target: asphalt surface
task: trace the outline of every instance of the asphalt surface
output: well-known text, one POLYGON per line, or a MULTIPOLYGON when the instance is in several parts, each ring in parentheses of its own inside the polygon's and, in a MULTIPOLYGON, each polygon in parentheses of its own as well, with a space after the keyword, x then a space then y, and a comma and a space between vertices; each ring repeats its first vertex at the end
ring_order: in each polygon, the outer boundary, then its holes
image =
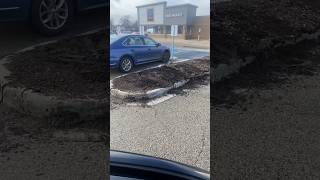
POLYGON ((207 85, 191 90, 186 90, 182 95, 178 95, 168 100, 153 106, 146 107, 123 103, 117 104, 111 100, 112 111, 111 109, 110 134, 110 148, 116 150, 126 151, 149 155, 172 160, 198 167, 206 170, 210 170, 210 93, 210 87, 207 85))
MULTIPOLYGON (((210 54, 210 50, 191 48, 187 48, 177 47, 173 55, 173 59, 172 62, 176 62, 185 60, 190 59, 202 57, 211 55, 210 54)), ((156 62, 147 64, 143 65, 135 66, 132 72, 139 71, 140 71, 147 68, 151 68, 163 64, 160 62, 156 62)), ((110 72, 110 79, 112 79, 123 74, 116 69, 112 69, 110 72)), ((170 45, 167 46, 170 47, 170 45)))
MULTIPOLYGON (((77 141, 78 132, 71 135, 76 139, 68 140, 58 140, 52 136, 56 130, 47 127, 46 120, 38 119, 19 113, 13 110, 0 103, 0 165, 1 179, 5 180, 16 179, 103 179, 107 179, 106 167, 107 155, 108 150, 105 142, 77 141)), ((68 31, 61 35, 56 37, 45 37, 33 31, 28 23, 12 23, 0 24, 0 58, 16 51, 45 41, 57 39, 101 28, 106 27, 107 11, 103 9, 82 13, 77 16, 73 25, 68 31)), ((73 131, 83 132, 92 131, 98 131, 94 129, 79 129, 65 129, 66 132, 73 131)))
POLYGON ((55 136, 56 132, 62 131, 46 127, 45 119, 39 119, 22 114, 1 104, 0 107, 0 138, 0 179, 6 180, 17 179, 68 179, 72 180, 85 179, 106 179, 107 173, 107 156, 108 150, 105 142, 94 142, 81 139, 80 133, 91 132, 100 133, 93 129, 67 129, 61 130, 65 133, 70 133, 72 138, 66 137, 62 138, 55 136))
POLYGON ((320 142, 320 79, 320 67, 316 73, 314 76, 302 75, 291 75, 286 82, 266 84, 262 87, 251 87, 238 89, 234 90, 242 97, 240 102, 230 106, 218 105, 212 107, 212 114, 211 127, 215 130, 210 132, 212 140, 211 144, 212 152, 213 176, 217 179, 320 179, 320 156, 319 152, 320 142))

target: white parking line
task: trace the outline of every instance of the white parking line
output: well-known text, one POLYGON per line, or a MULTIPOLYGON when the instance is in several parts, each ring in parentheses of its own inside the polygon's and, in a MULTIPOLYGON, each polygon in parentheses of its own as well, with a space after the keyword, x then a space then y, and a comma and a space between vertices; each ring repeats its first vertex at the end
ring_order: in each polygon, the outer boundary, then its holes
POLYGON ((148 106, 153 106, 166 101, 176 96, 176 94, 168 94, 168 95, 155 99, 152 100, 147 103, 148 106))
POLYGON ((144 105, 150 106, 154 106, 158 104, 162 103, 172 98, 178 96, 175 94, 167 94, 167 95, 154 99, 151 100, 146 103, 126 103, 127 106, 146 106, 144 105))

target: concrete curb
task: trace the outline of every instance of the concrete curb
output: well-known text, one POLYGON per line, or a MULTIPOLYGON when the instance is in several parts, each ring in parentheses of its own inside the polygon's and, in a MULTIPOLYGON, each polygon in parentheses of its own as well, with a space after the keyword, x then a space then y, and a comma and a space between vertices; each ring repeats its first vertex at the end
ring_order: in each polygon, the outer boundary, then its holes
MULTIPOLYGON (((160 88, 152 90, 147 91, 135 92, 130 92, 122 91, 118 89, 114 88, 113 81, 114 79, 110 81, 110 91, 111 95, 121 99, 150 99, 159 97, 164 95, 169 91, 183 86, 187 83, 190 81, 188 80, 179 81, 173 84, 172 86, 164 88, 160 88)), ((120 77, 115 78, 116 79, 120 77)))
MULTIPOLYGON (((243 60, 239 58, 230 59, 229 61, 232 63, 228 64, 219 64, 215 69, 211 69, 211 74, 213 78, 210 79, 212 83, 221 81, 230 76, 239 72, 240 69, 255 61, 256 56, 248 56, 243 60)), ((261 43, 256 47, 259 47, 260 51, 265 51, 263 50, 269 48, 273 49, 290 45, 294 45, 306 40, 317 40, 320 36, 320 30, 317 31, 313 33, 305 33, 300 35, 302 36, 297 37, 292 40, 288 40, 280 42, 281 43, 272 44, 272 40, 265 41, 261 41, 261 43)))
MULTIPOLYGON (((10 62, 12 57, 20 53, 32 50, 37 47, 46 45, 58 42, 57 40, 42 43, 25 48, 13 54, 0 59, 0 82, 1 86, 0 97, 3 103, 15 109, 19 112, 31 115, 35 117, 45 118, 48 119, 50 124, 54 126, 66 125, 70 125, 75 124, 81 122, 94 120, 97 118, 106 116, 108 109, 107 109, 109 101, 108 98, 100 99, 82 99, 78 98, 72 99, 64 99, 51 96, 47 96, 42 94, 33 92, 31 89, 27 89, 22 87, 10 87, 10 81, 5 78, 10 75, 10 71, 5 67, 5 64, 10 62)), ((92 31, 89 33, 95 33, 98 31, 92 31)), ((78 37, 81 35, 77 35, 73 37, 78 37)))

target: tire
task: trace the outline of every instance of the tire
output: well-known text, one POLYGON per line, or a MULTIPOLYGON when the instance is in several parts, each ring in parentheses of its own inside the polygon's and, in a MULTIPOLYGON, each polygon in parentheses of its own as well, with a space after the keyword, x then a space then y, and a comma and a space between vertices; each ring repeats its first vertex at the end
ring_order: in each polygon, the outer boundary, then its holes
POLYGON ((166 63, 169 62, 170 58, 170 52, 169 51, 165 51, 163 54, 162 58, 162 62, 166 63))
POLYGON ((56 0, 56 4, 53 4, 54 0, 33 0, 32 2, 31 15, 31 19, 33 27, 33 28, 42 34, 50 36, 56 35, 64 31, 72 22, 74 15, 74 5, 72 0, 56 0))
POLYGON ((132 58, 128 56, 125 56, 121 58, 119 66, 119 70, 124 73, 126 73, 130 72, 133 68, 134 65, 133 62, 132 58))

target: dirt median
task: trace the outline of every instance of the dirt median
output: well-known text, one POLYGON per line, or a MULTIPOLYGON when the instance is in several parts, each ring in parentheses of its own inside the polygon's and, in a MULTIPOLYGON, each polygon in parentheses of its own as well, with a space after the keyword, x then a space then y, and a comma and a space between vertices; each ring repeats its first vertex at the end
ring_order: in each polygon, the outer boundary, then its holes
POLYGON ((210 71, 210 58, 204 58, 202 59, 196 59, 184 62, 176 63, 162 66, 155 68, 149 69, 139 72, 131 73, 127 75, 117 78, 113 80, 113 88, 123 91, 132 92, 145 92, 151 90, 169 87, 180 81, 183 81, 188 79, 195 78, 201 76, 208 75, 210 71))
POLYGON ((212 107, 225 107, 230 108, 234 106, 245 106, 247 101, 250 101, 253 97, 254 91, 265 89, 270 89, 281 84, 288 84, 293 83, 289 81, 290 77, 298 77, 313 76, 319 73, 320 43, 317 41, 305 41, 295 45, 289 46, 276 49, 272 55, 268 59, 264 59, 264 63, 257 61, 241 69, 239 74, 231 77, 221 82, 219 82, 213 85, 213 91, 215 92, 212 96, 212 107))
POLYGON ((102 30, 96 33, 66 39, 42 46, 36 47, 34 49, 13 55, 10 62, 6 66, 11 73, 10 77, 6 77, 10 82, 9 86, 16 87, 21 87, 32 90, 35 92, 50 96, 54 96, 60 98, 92 98, 101 99, 107 97, 108 87, 108 67, 106 55, 107 45, 107 36, 106 31, 102 30))
POLYGON ((214 67, 221 63, 228 64, 231 58, 242 58, 251 55, 258 55, 272 49, 274 45, 290 40, 295 41, 297 37, 304 33, 309 34, 315 33, 320 27, 320 12, 319 8, 319 4, 315 1, 311 1, 307 3, 303 1, 287 0, 272 1, 260 0, 237 0, 239 1, 224 2, 216 4, 213 10, 211 28, 214 35, 214 41, 211 41, 211 47, 213 48, 212 55, 214 60, 211 65, 214 67))

